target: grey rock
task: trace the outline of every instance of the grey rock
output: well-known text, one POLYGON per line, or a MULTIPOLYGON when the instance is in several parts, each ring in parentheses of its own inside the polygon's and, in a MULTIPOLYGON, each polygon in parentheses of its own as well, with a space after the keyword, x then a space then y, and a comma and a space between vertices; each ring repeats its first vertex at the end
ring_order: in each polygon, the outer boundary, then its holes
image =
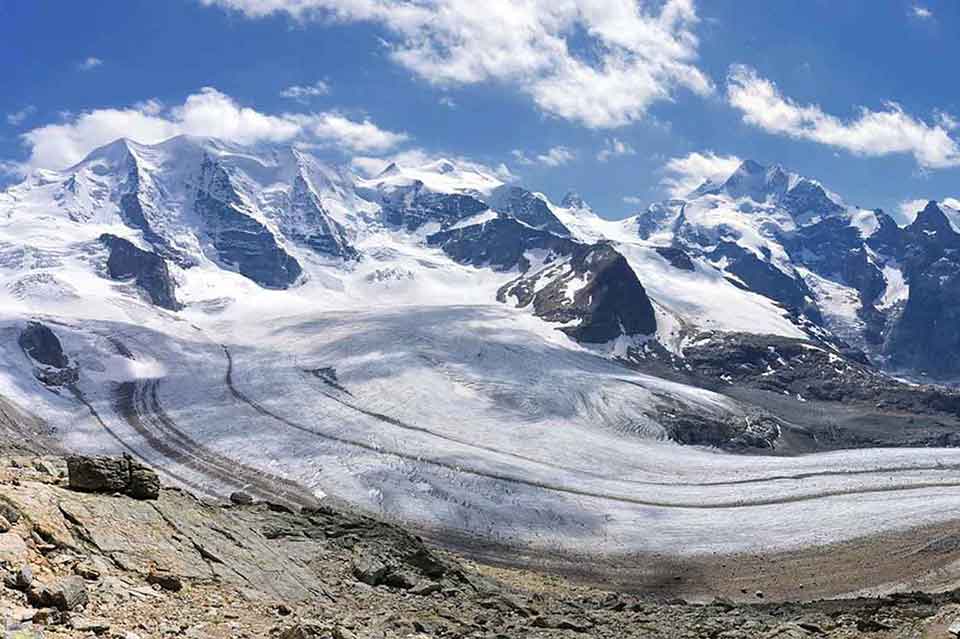
POLYGON ((234 270, 265 288, 276 289, 286 289, 295 283, 303 272, 301 266, 283 247, 271 231, 259 221, 243 212, 246 208, 242 199, 235 189, 226 170, 212 158, 206 156, 202 162, 200 179, 201 183, 193 207, 203 219, 206 232, 211 240, 216 260, 223 266, 234 270))
POLYGON ((354 553, 352 560, 352 570, 355 577, 362 582, 372 586, 380 584, 388 574, 390 570, 388 566, 378 559, 370 554, 362 551, 358 551, 354 553))
POLYGON ((301 622, 282 630, 279 635, 279 639, 318 639, 331 636, 327 626, 318 622, 301 622))
POLYGON ((158 498, 161 483, 156 473, 126 455, 122 457, 94 457, 72 456, 67 461, 69 487, 78 491, 104 493, 124 493, 136 499, 153 500, 158 498))
POLYGON ((130 481, 130 464, 128 458, 106 457, 102 456, 92 457, 73 456, 67 459, 68 469, 68 483, 71 489, 89 492, 112 493, 122 493, 126 491, 130 481))
POLYGON ((652 304, 637 276, 624 257, 607 243, 591 244, 571 244, 570 260, 562 260, 530 275, 525 275, 503 286, 497 293, 498 301, 505 302, 515 298, 517 307, 532 306, 535 314, 547 321, 573 325, 561 329, 576 340, 589 343, 603 343, 624 335, 646 335, 656 331, 656 318, 652 304), (571 300, 568 290, 570 283, 577 285, 571 300))
POLYGON ((231 502, 236 505, 251 505, 255 503, 254 498, 249 494, 245 492, 241 491, 236 491, 231 493, 229 498, 231 502))
POLYGON ((183 589, 183 583, 181 579, 178 575, 169 572, 153 571, 147 576, 147 582, 151 584, 160 586, 162 589, 174 592, 178 592, 183 589))
POLYGON ((108 273, 113 280, 134 279, 137 285, 149 298, 153 304, 171 310, 178 310, 183 307, 176 298, 176 286, 165 260, 154 253, 140 249, 128 240, 109 234, 104 234, 98 239, 111 250, 107 263, 108 273))
POLYGON ((127 490, 127 494, 136 499, 149 500, 154 500, 158 498, 161 486, 158 475, 152 470, 141 465, 131 460, 130 481, 127 490))
POLYGON ((4 584, 9 588, 17 590, 25 591, 30 588, 33 582, 33 573, 31 567, 25 564, 19 570, 7 574, 4 578, 4 584))
POLYGON ((69 359, 64 352, 60 341, 50 328, 39 322, 29 322, 20 334, 17 342, 25 354, 38 364, 34 371, 35 377, 43 383, 49 386, 63 386, 76 383, 79 379, 79 370, 71 364, 69 359))
POLYGON ((28 600, 33 607, 44 608, 54 608, 61 611, 67 611, 76 609, 87 604, 89 596, 85 581, 79 576, 69 576, 51 586, 34 583, 27 592, 28 600))

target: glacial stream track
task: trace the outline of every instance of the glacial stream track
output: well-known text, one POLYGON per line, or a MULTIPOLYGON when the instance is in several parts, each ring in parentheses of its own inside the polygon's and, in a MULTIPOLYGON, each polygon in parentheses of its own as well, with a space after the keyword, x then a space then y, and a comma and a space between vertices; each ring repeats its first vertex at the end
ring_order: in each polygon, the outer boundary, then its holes
MULTIPOLYGON (((225 382, 230 392, 237 400, 246 404, 263 416, 274 420, 286 426, 322 439, 382 455, 515 485, 544 490, 580 497, 584 497, 649 507, 691 509, 697 510, 734 509, 809 501, 833 497, 912 491, 933 488, 949 488, 960 487, 960 480, 941 480, 887 485, 883 486, 830 489, 820 492, 764 498, 727 499, 715 502, 674 501, 652 499, 577 488, 560 484, 487 471, 397 450, 339 435, 330 434, 297 422, 277 413, 248 396, 236 387, 233 377, 234 365, 233 357, 228 347, 221 344, 227 363, 225 382)), ((398 426, 397 420, 376 413, 376 418, 392 426, 409 429, 409 426, 398 426)), ((644 482, 629 482, 650 485, 684 486, 692 484, 644 482)), ((735 481, 730 484, 749 483, 761 483, 772 479, 752 481, 735 481)), ((830 471, 823 475, 844 475, 844 472, 830 471)), ((813 473, 806 476, 800 475, 799 479, 819 475, 813 473)), ((708 482, 694 485, 719 486, 708 482)), ((369 411, 360 411, 370 416, 369 411)))
POLYGON ((295 508, 317 506, 319 502, 310 491, 288 480, 255 469, 219 454, 204 446, 180 430, 163 408, 158 397, 159 380, 150 379, 116 384, 113 389, 113 400, 116 411, 156 452, 174 462, 212 479, 232 491, 243 491, 260 500, 295 508))

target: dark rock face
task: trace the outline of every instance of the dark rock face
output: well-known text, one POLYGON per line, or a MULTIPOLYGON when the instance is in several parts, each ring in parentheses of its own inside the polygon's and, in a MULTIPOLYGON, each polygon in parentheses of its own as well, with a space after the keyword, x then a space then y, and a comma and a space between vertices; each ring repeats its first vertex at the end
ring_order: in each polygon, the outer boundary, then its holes
POLYGON ((235 270, 265 288, 286 289, 295 283, 302 273, 299 263, 281 247, 274 235, 262 224, 244 212, 244 204, 231 185, 229 177, 225 170, 209 158, 205 158, 202 166, 201 177, 201 186, 198 190, 194 206, 204 221, 206 232, 216 252, 216 258, 224 265, 235 270))
POLYGON ((960 235, 953 230, 944 214, 934 202, 930 202, 911 225, 903 229, 902 252, 899 257, 903 265, 904 275, 909 286, 909 296, 902 313, 890 330, 884 349, 894 367, 921 371, 935 377, 952 377, 960 374, 960 308, 957 302, 960 297, 960 235))
POLYGON ((69 364, 69 360, 63 351, 60 341, 49 327, 39 322, 30 322, 21 333, 18 342, 19 346, 34 360, 44 365, 56 368, 66 368, 69 364))
POLYGON ((489 266, 497 270, 508 270, 517 266, 523 272, 531 266, 524 253, 529 250, 538 249, 558 254, 570 254, 576 243, 571 240, 546 231, 534 229, 509 218, 498 218, 481 225, 477 225, 435 233, 427 238, 428 244, 442 247, 445 253, 457 262, 474 266, 489 266))
POLYGON ((603 243, 591 245, 576 244, 569 257, 530 276, 523 276, 501 288, 497 296, 499 301, 505 302, 514 297, 518 307, 532 306, 536 315, 547 321, 562 323, 578 322, 573 326, 565 326, 560 329, 578 341, 590 343, 604 343, 623 335, 648 335, 656 331, 656 321, 654 309, 642 285, 625 258, 609 245, 603 243), (570 288, 575 289, 571 297, 570 288))
POLYGON ((655 251, 675 268, 687 271, 694 271, 695 267, 690 257, 682 248, 675 246, 667 246, 663 247, 656 247, 655 251))
POLYGON ((318 253, 346 259, 356 259, 359 253, 349 242, 345 229, 324 210, 322 204, 301 175, 295 178, 287 213, 284 218, 285 222, 284 233, 293 240, 305 244, 318 253))
POLYGON ((738 333, 708 333, 683 350, 683 364, 704 380, 723 380, 781 394, 823 401, 849 402, 853 401, 866 402, 877 408, 921 414, 940 412, 960 416, 960 393, 936 386, 913 386, 900 382, 877 371, 863 360, 860 354, 854 351, 834 351, 825 347, 814 347, 807 341, 775 336, 738 333))
POLYGON ((60 341, 49 327, 39 322, 29 322, 18 337, 18 344, 26 355, 30 357, 37 365, 34 370, 35 377, 44 384, 48 386, 65 386, 76 383, 79 379, 79 369, 72 364, 64 352, 60 341))
POLYGON ((38 584, 30 588, 27 592, 28 601, 35 607, 51 607, 61 611, 70 611, 86 605, 89 599, 87 587, 82 577, 73 576, 64 578, 52 586, 45 586, 38 584))
POLYGON ((546 231, 563 236, 569 236, 569 231, 552 212, 544 201, 531 192, 519 187, 511 186, 504 186, 497 190, 491 198, 491 205, 497 210, 509 215, 538 230, 546 231))
POLYGON ((176 285, 170 274, 166 261, 158 255, 140 249, 127 240, 105 233, 98 239, 111 250, 107 265, 109 276, 117 281, 134 278, 138 287, 145 292, 153 304, 171 310, 179 310, 183 306, 176 300, 176 285))
POLYGON ((795 186, 784 193, 779 199, 779 203, 797 219, 818 217, 825 218, 842 212, 843 208, 831 200, 825 191, 820 185, 808 180, 801 180, 795 186))
POLYGON ((434 193, 425 189, 423 183, 417 182, 409 189, 401 190, 385 198, 384 205, 384 219, 388 224, 412 231, 427 223, 436 222, 444 229, 463 219, 471 217, 488 209, 488 205, 471 195, 434 193))
POLYGON ((72 489, 85 492, 106 493, 123 493, 140 500, 155 500, 159 497, 160 483, 156 473, 128 456, 118 457, 89 457, 75 456, 67 459, 69 485, 72 489))
POLYGON ((873 306, 886 288, 886 281, 880 267, 868 252, 858 229, 850 225, 846 219, 839 217, 831 217, 801 228, 783 239, 784 246, 794 260, 822 277, 841 282, 857 290, 862 306, 860 314, 866 325, 864 339, 869 344, 878 344, 882 339, 881 334, 887 319, 873 306))
POLYGON ((643 239, 648 239, 655 232, 675 223, 682 218, 682 201, 676 200, 673 200, 662 203, 656 203, 652 205, 644 212, 636 217, 636 222, 638 235, 643 239))
POLYGON ((129 159, 130 168, 126 181, 126 192, 121 196, 119 204, 121 215, 126 224, 141 231, 144 239, 155 249, 160 256, 173 261, 183 268, 188 268, 196 265, 195 260, 174 247, 152 227, 144 211, 141 200, 142 182, 136 160, 131 155, 129 159))
POLYGON ((761 259, 752 252, 730 242, 721 242, 710 255, 711 260, 727 259, 726 270, 738 278, 751 290, 776 301, 789 309, 794 309, 805 314, 814 321, 819 321, 820 313, 811 302, 810 291, 800 277, 791 277, 770 263, 761 259))

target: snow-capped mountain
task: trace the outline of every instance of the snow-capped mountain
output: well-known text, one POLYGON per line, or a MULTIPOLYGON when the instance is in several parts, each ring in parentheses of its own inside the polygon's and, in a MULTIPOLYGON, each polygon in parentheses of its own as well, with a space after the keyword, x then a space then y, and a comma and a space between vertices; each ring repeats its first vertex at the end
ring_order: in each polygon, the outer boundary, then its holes
POLYGON ((788 172, 779 166, 766 168, 747 160, 722 184, 705 183, 686 198, 655 204, 635 219, 638 234, 645 239, 665 245, 723 273, 730 281, 777 302, 797 318, 805 318, 816 327, 866 353, 875 364, 903 372, 954 378, 960 371, 960 357, 943 357, 943 353, 960 353, 960 343, 952 330, 950 287, 956 268, 954 255, 959 237, 943 208, 931 201, 912 224, 902 229, 883 211, 851 208, 819 183, 788 172), (936 276, 929 270, 936 264, 936 276))
MULTIPOLYGON (((939 389, 907 386, 881 374, 878 365, 948 377, 956 372, 960 340, 954 319, 960 238, 941 208, 932 203, 905 229, 881 212, 853 209, 814 180, 747 161, 723 183, 706 183, 685 198, 664 201, 627 220, 607 221, 573 192, 558 203, 473 165, 442 160, 419 166, 392 165, 373 177, 358 176, 292 147, 248 148, 211 139, 178 137, 153 146, 118 139, 65 171, 40 171, 0 194, 0 398, 51 427, 67 449, 130 453, 160 466, 167 479, 214 496, 280 477, 391 517, 510 541, 629 550, 666 548, 676 536, 649 536, 639 524, 653 508, 663 526, 705 531, 699 507, 714 509, 701 548, 746 549, 753 542, 739 535, 733 487, 745 474, 755 480, 757 507, 776 505, 779 523, 767 539, 786 547, 796 539, 783 522, 806 522, 812 498, 886 486, 889 463, 930 467, 923 452, 841 458, 858 469, 853 487, 840 474, 815 486, 783 489, 778 477, 833 469, 838 459, 775 460, 718 454, 716 449, 800 452, 884 443, 784 408, 782 402, 859 402, 874 412, 883 400, 900 411, 960 412, 958 396, 939 389), (656 486, 660 501, 637 496, 638 486, 656 486)), ((952 443, 947 422, 909 440, 917 445, 952 443)), ((944 517, 943 503, 929 499, 911 522, 944 517)), ((839 522, 851 511, 833 501, 817 513, 839 522)))

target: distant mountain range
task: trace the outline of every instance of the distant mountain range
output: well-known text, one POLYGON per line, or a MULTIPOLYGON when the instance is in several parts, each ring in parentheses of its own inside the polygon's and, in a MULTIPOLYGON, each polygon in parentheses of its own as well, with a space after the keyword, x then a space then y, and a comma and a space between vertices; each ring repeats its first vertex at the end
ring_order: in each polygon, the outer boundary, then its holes
MULTIPOLYGON (((759 488, 735 497, 775 505, 777 521, 770 543, 792 543, 781 522, 847 515, 833 504, 887 485, 887 454, 735 458, 716 451, 793 454, 852 448, 911 447, 902 464, 939 468, 945 447, 960 446, 960 395, 944 384, 960 374, 958 212, 932 201, 904 228, 881 211, 852 208, 815 180, 747 160, 723 182, 707 182, 682 199, 666 200, 624 220, 606 220, 574 192, 558 203, 470 163, 441 160, 421 166, 391 165, 373 178, 327 164, 296 147, 244 147, 212 139, 178 137, 153 146, 118 139, 64 171, 39 170, 0 195, 0 426, 82 452, 129 453, 160 469, 166 480, 211 497, 281 480, 392 518, 504 540, 618 551, 665 549, 679 537, 647 534, 652 521, 671 530, 703 527, 693 503, 710 506, 711 540, 731 539, 743 521, 728 505, 744 469, 759 488), (827 477, 813 486, 780 482, 787 470, 827 477), (847 463, 858 470, 854 481, 833 470, 847 463), (653 483, 659 502, 635 487, 653 483)), ((910 522, 939 520, 946 512, 930 499, 910 522)), ((897 492, 887 491, 879 507, 892 509, 881 520, 897 523, 897 492)), ((846 517, 835 529, 856 533, 846 517)))
MULTIPOLYGON (((556 205, 543 195, 502 181, 473 166, 461 167, 445 159, 420 167, 391 166, 369 180, 324 163, 296 148, 249 149, 211 139, 178 137, 152 147, 121 139, 93 152, 81 163, 63 172, 41 171, 1 196, 0 211, 13 231, 15 220, 36 211, 89 229, 110 254, 108 274, 118 280, 132 279, 151 302, 173 311, 181 308, 177 290, 197 266, 210 278, 218 271, 238 274, 267 289, 294 289, 313 276, 307 263, 335 275, 378 262, 378 251, 364 251, 364 238, 384 233, 440 250, 457 263, 515 275, 496 292, 499 301, 523 307, 582 342, 603 343, 622 337, 656 339, 674 353, 703 329, 801 337, 863 352, 872 364, 889 371, 949 379, 960 373, 960 324, 956 320, 960 236, 954 223, 959 213, 933 201, 904 229, 881 211, 852 208, 816 181, 747 160, 722 183, 706 182, 685 198, 660 202, 619 223, 600 218, 573 192, 556 205)), ((46 228, 58 238, 58 223, 46 228)), ((17 289, 29 288, 29 277, 17 289)))

